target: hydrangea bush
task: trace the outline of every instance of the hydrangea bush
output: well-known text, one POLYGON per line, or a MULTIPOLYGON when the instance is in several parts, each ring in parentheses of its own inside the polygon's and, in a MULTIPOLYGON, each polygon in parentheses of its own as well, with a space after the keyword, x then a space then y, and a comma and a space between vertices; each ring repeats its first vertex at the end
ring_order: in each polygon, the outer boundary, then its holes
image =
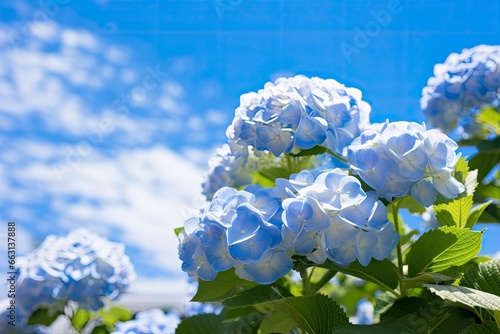
MULTIPOLYGON (((37 324, 50 325, 59 315, 65 315, 71 320, 78 330, 83 329, 81 318, 86 319, 85 325, 90 320, 92 312, 94 317, 101 311, 101 316, 107 312, 103 310, 106 302, 113 300, 126 290, 136 276, 133 266, 125 252, 123 244, 108 241, 91 232, 86 229, 80 228, 63 237, 52 235, 47 236, 40 246, 26 256, 19 259, 19 265, 17 269, 16 292, 16 312, 15 327, 8 324, 8 311, 0 318, 5 330, 18 329, 22 332, 33 332, 35 328, 43 331, 43 327, 30 327, 37 324)), ((112 311, 117 312, 118 308, 112 311)))
POLYGON ((446 133, 451 133, 460 138, 483 137, 492 135, 498 135, 500 119, 498 115, 498 109, 500 105, 500 46, 480 45, 470 49, 464 49, 460 54, 454 53, 450 54, 443 64, 436 64, 434 70, 434 77, 429 78, 428 84, 423 90, 420 104, 430 126, 440 129, 446 133))
POLYGON ((148 333, 163 334, 174 333, 181 320, 180 316, 174 312, 166 313, 158 308, 152 309, 140 312, 135 315, 135 319, 124 322, 117 322, 115 331, 111 334, 137 334, 148 333))
POLYGON ((500 222, 499 215, 490 209, 498 205, 499 181, 489 181, 500 158, 497 132, 485 121, 482 140, 457 142, 443 131, 452 132, 466 116, 480 124, 484 110, 498 107, 497 48, 481 46, 471 52, 473 61, 451 55, 446 64, 457 68, 442 76, 444 84, 430 78, 435 92, 425 89, 422 103, 429 125, 401 121, 370 124, 370 108, 357 89, 346 87, 334 80, 299 76, 278 79, 257 92, 243 95, 227 132, 228 144, 212 161, 202 190, 208 201, 196 216, 187 218, 183 227, 176 229, 179 240, 178 252, 183 271, 200 283, 193 302, 219 302, 224 307, 220 314, 193 316, 182 321, 176 333, 191 333, 203 327, 205 333, 417 333, 421 332, 460 333, 498 332, 500 328, 500 287, 497 283, 500 261, 479 256, 483 231, 472 229, 477 222, 500 222), (420 215, 428 221, 430 214, 437 225, 418 237, 419 231, 410 229, 403 221, 406 212, 420 215), (461 156, 460 144, 477 145, 479 153, 471 159, 461 156), (489 164, 478 162, 476 156, 495 153, 489 164), (473 112, 469 91, 474 90, 477 103, 473 112), (449 119, 448 112, 457 118, 442 127, 442 119, 449 119))

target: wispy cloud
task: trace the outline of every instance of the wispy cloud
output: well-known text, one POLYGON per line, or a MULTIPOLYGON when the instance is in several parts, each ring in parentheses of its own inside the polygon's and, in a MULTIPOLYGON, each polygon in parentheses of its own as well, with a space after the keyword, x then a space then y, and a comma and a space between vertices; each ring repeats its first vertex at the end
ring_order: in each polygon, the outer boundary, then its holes
MULTIPOLYGON (((209 124, 221 126, 225 115, 217 110, 201 111, 194 115, 188 90, 177 78, 190 65, 189 60, 178 59, 167 68, 147 59, 139 61, 132 48, 104 40, 90 30, 64 26, 52 20, 38 29, 32 38, 15 48, 9 47, 8 33, 13 26, 0 23, 0 59, 0 201, 0 222, 15 220, 19 227, 20 254, 31 249, 48 234, 64 234, 82 225, 115 241, 124 242, 139 274, 138 286, 147 286, 146 278, 161 286, 165 280, 184 280, 176 254, 177 241, 172 229, 181 225, 187 213, 198 207, 203 200, 200 194, 203 171, 192 162, 203 155, 201 148, 188 145, 208 139, 209 124), (127 100, 128 113, 117 112, 116 101, 127 100), (57 168, 70 165, 71 169, 62 179, 57 177, 57 168), (180 135, 188 137, 176 153, 172 148, 178 145, 180 135), (185 131, 191 131, 197 135, 186 136, 185 131), (148 85, 156 84, 155 89, 146 89, 148 85), (206 113, 208 122, 202 122, 206 113), (155 75, 163 79, 154 81, 155 75)), ((168 293, 175 297, 183 283, 169 284, 163 285, 168 293)))

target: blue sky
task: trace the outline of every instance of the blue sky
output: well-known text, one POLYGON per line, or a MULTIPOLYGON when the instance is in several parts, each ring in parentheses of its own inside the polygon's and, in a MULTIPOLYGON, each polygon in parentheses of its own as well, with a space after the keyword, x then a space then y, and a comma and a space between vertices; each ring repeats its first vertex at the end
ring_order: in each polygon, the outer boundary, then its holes
MULTIPOLYGON (((124 0, 44 0, 0 3, 0 163, 0 221, 18 221, 20 253, 29 250, 49 233, 64 234, 82 224, 113 240, 125 242, 144 286, 168 286, 173 292, 183 279, 175 251, 176 242, 171 230, 202 203, 200 183, 210 155, 225 139, 225 132, 241 94, 257 90, 276 77, 300 74, 330 78, 360 89, 372 108, 372 121, 395 120, 424 121, 418 105, 421 92, 436 63, 443 62, 450 53, 480 44, 500 44, 500 3, 495 1, 405 1, 205 0, 154 1, 124 0)), ((493 242, 500 234, 499 227, 491 226, 485 236, 485 252, 498 251, 493 242)))

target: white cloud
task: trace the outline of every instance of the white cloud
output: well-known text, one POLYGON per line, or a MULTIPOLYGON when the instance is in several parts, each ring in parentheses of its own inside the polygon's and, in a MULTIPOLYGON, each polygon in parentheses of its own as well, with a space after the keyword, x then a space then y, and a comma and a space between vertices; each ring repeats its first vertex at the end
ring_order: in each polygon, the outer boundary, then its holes
POLYGON ((203 129, 204 127, 204 122, 201 117, 197 116, 190 116, 187 122, 187 126, 189 130, 195 131, 199 131, 203 129))
MULTIPOLYGON (((199 204, 192 202, 199 192, 203 172, 180 156, 165 148, 157 146, 143 149, 122 150, 111 157, 102 156, 84 160, 70 172, 64 175, 63 181, 59 182, 50 163, 39 161, 17 169, 13 174, 17 182, 21 182, 24 188, 32 191, 43 190, 50 197, 52 205, 50 209, 58 213, 57 221, 69 230, 82 225, 98 230, 110 237, 113 230, 120 230, 120 240, 141 250, 142 254, 154 266, 170 272, 180 273, 180 263, 176 255, 177 241, 172 229, 182 226, 185 212, 199 204)), ((26 146, 31 150, 38 151, 37 144, 33 143, 26 146)), ((37 153, 31 153, 31 157, 36 157, 37 153)))
POLYGON ((87 31, 83 30, 76 30, 67 28, 62 31, 61 36, 61 42, 64 47, 72 48, 79 47, 86 50, 94 51, 98 51, 100 44, 93 34, 87 31))
POLYGON ((190 287, 186 279, 182 280, 178 279, 145 279, 140 281, 133 283, 128 291, 117 300, 117 304, 125 306, 135 312, 156 307, 161 307, 168 308, 173 307, 178 310, 182 310, 185 305, 189 300, 186 292, 189 291, 190 287))
POLYGON ((206 113, 206 120, 212 124, 215 125, 225 125, 225 124, 229 125, 232 117, 233 117, 234 113, 234 111, 229 111, 225 112, 213 109, 209 109, 206 113))
POLYGON ((117 46, 113 45, 105 52, 105 56, 107 60, 113 63, 120 64, 125 64, 129 61, 129 57, 127 52, 123 49, 117 46))
MULTIPOLYGON (((159 279, 140 274, 135 294, 155 294, 154 286, 173 296, 185 295, 185 274, 181 272, 176 248, 177 242, 173 229, 182 225, 184 219, 202 206, 201 185, 204 169, 192 161, 208 158, 203 150, 183 146, 182 155, 167 148, 168 142, 154 142, 159 138, 182 135, 193 141, 208 140, 203 118, 190 113, 191 101, 186 89, 180 82, 169 76, 155 88, 147 91, 147 97, 138 103, 126 102, 128 111, 124 118, 113 103, 134 93, 152 69, 164 76, 168 69, 154 64, 133 64, 134 55, 126 48, 104 40, 88 30, 66 27, 50 21, 34 30, 34 34, 14 49, 9 43, 19 24, 12 26, 0 25, 0 128, 7 133, 0 135, 0 221, 7 221, 13 217, 19 220, 20 234, 24 241, 21 249, 24 253, 48 234, 64 234, 82 225, 112 240, 124 242, 133 261, 147 272, 158 272, 159 279), (111 126, 105 132, 101 127, 106 121, 111 126), (194 133, 187 137, 186 128, 194 133), (56 173, 56 166, 63 167, 56 173)), ((193 59, 176 60, 169 69, 174 75, 193 68, 193 59)), ((209 125, 222 123, 222 115, 211 109, 207 115, 209 125)))

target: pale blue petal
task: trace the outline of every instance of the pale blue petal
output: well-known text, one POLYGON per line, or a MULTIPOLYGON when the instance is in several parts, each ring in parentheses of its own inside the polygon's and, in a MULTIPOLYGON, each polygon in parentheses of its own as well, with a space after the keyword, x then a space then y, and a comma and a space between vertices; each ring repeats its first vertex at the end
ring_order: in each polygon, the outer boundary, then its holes
POLYGON ((326 138, 326 127, 317 120, 313 118, 309 117, 303 117, 295 133, 294 140, 295 146, 301 149, 308 149, 313 147, 324 142, 326 138))
POLYGON ((233 221, 231 226, 227 230, 227 236, 228 244, 230 245, 241 241, 247 239, 255 234, 263 222, 264 222, 258 211, 250 205, 245 203, 238 207, 236 211, 237 213, 233 221))
POLYGON ((268 249, 271 244, 272 240, 268 233, 263 231, 259 231, 250 238, 247 239, 238 243, 233 244, 229 246, 229 251, 232 257, 237 260, 243 263, 252 263, 258 261, 262 256, 264 252, 268 249))
POLYGON ((293 126, 297 126, 299 123, 303 114, 305 114, 305 110, 300 104, 296 103, 290 103, 284 107, 281 111, 279 116, 278 117, 279 120, 286 124, 293 126))
POLYGON ((372 256, 378 260, 382 260, 390 255, 398 243, 400 238, 399 234, 395 231, 393 223, 388 223, 385 227, 378 231, 372 231, 376 236, 378 240, 372 250, 372 256))
POLYGON ((205 257, 206 256, 200 256, 198 260, 199 267, 197 273, 199 278, 206 281, 211 281, 215 279, 217 275, 217 273, 213 268, 208 262, 205 257))
POLYGON ((428 158, 427 154, 424 150, 420 148, 407 153, 401 159, 401 170, 402 174, 412 181, 417 181, 425 175, 425 168, 428 162, 428 158))
POLYGON ((356 237, 355 247, 358 261, 361 265, 366 266, 369 264, 372 257, 373 247, 377 244, 378 239, 375 235, 370 232, 360 231, 356 237))
POLYGON ((268 220, 277 212, 279 208, 279 204, 277 199, 273 197, 274 195, 272 188, 264 188, 266 189, 261 189, 255 192, 255 201, 251 203, 254 207, 258 209, 262 215, 264 220, 268 220))
POLYGON ((326 248, 336 248, 340 246, 346 240, 354 239, 354 238, 358 231, 354 226, 342 220, 342 219, 337 213, 334 218, 330 228, 324 232, 325 236, 326 248))
POLYGON ((319 232, 317 231, 311 231, 303 230, 297 237, 295 243, 295 250, 297 254, 305 255, 309 254, 316 248, 317 248, 318 241, 316 237, 319 232))
POLYGON ((433 184, 437 191, 446 198, 450 199, 455 198, 461 193, 465 191, 464 185, 459 182, 453 177, 451 176, 449 172, 445 172, 433 176, 433 184))
POLYGON ((268 246, 272 248, 277 246, 282 242, 280 228, 273 224, 272 223, 264 222, 264 224, 260 227, 260 231, 262 231, 268 234, 271 239, 271 244, 268 246))
POLYGON ((365 148, 367 149, 359 149, 355 154, 356 165, 355 167, 360 169, 364 171, 367 171, 373 169, 377 165, 379 158, 379 157, 376 151, 370 148, 365 148))
POLYGON ((262 284, 269 284, 273 283, 279 279, 287 274, 293 268, 293 263, 289 255, 281 251, 270 251, 265 254, 261 260, 255 263, 245 266, 244 269, 257 283, 262 284))
POLYGON ((437 192, 432 182, 428 179, 422 179, 413 186, 411 190, 411 196, 417 200, 422 206, 427 207, 433 205, 437 198, 437 192))
POLYGON ((355 237, 347 240, 343 240, 341 244, 337 247, 333 249, 331 248, 328 249, 326 254, 329 259, 338 264, 342 266, 346 266, 355 261, 357 256, 355 244, 355 237))
POLYGON ((222 243, 213 245, 206 247, 206 257, 207 261, 211 264, 214 270, 218 272, 227 270, 233 267, 235 261, 230 255, 227 246, 222 243))
POLYGON ((309 204, 313 211, 312 217, 306 219, 305 226, 310 230, 324 230, 330 227, 330 219, 326 213, 317 201, 317 200, 309 196, 305 201, 309 204))
POLYGON ((404 133, 398 136, 390 137, 387 141, 387 146, 394 152, 398 154, 402 154, 408 152, 414 148, 416 141, 416 137, 408 133, 404 133))

